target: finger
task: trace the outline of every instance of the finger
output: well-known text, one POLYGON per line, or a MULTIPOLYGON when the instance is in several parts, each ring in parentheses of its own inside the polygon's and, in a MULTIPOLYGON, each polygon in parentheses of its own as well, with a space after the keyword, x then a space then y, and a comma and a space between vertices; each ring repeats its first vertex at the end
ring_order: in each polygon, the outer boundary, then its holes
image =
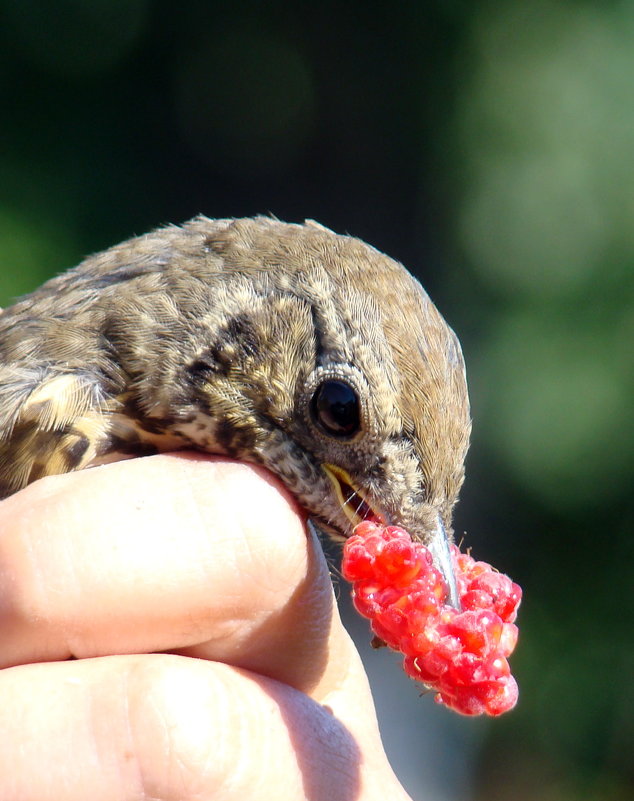
POLYGON ((123 798, 156 798, 178 801, 215 799, 263 801, 308 798, 312 801, 372 801, 386 798, 406 800, 385 759, 370 711, 372 707, 368 692, 355 693, 342 715, 338 714, 345 691, 333 702, 333 714, 301 693, 272 680, 215 663, 168 655, 114 657, 18 667, 0 672, 0 794, 4 801, 85 801, 116 801, 123 798))
POLYGON ((260 468, 187 454, 137 459, 40 481, 0 503, 0 658, 5 665, 64 658, 191 648, 198 655, 247 667, 286 681, 303 690, 320 682, 326 658, 331 618, 334 614, 332 592, 324 561, 307 540, 303 516, 283 488, 260 468))

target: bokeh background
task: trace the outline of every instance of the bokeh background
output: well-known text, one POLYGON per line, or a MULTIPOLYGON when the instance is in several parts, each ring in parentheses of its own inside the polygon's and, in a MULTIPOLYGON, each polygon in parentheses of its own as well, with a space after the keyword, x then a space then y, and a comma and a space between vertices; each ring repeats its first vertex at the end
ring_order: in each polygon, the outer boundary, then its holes
POLYGON ((525 588, 519 648, 512 661, 522 689, 517 711, 495 721, 463 719, 438 708, 401 675, 393 654, 369 652, 367 626, 343 610, 365 654, 389 757, 415 801, 524 801, 617 801, 634 798, 633 429, 634 281, 634 1, 548 0, 287 3, 142 0, 0 0, 0 301, 2 305, 94 251, 165 222, 183 221, 197 213, 226 217, 270 212, 292 222, 310 216, 340 232, 354 233, 404 262, 423 282, 463 342, 470 380, 475 431, 456 528, 468 547, 514 577, 525 588))

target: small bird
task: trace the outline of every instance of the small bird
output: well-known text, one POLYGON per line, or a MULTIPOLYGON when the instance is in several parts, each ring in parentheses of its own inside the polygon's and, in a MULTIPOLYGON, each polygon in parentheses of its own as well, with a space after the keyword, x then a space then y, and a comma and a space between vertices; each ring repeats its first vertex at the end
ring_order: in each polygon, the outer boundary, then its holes
POLYGON ((368 517, 404 527, 427 546, 450 585, 450 598, 457 603, 448 544, 453 509, 461 486, 470 432, 469 402, 460 343, 418 282, 400 264, 356 238, 338 235, 314 221, 291 225, 268 217, 214 220, 199 216, 181 226, 166 226, 89 257, 77 267, 53 279, 0 314, 0 499, 40 478, 144 454, 192 448, 263 465, 280 478, 311 516, 317 527, 338 538, 349 536, 355 524, 368 517))

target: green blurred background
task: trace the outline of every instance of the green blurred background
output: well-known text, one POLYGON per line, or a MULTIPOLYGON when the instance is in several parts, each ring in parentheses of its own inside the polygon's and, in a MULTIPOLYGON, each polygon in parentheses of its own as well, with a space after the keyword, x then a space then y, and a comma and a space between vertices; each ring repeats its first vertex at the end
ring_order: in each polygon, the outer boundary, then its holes
MULTIPOLYGON (((390 759, 415 800, 619 801, 634 798, 634 616, 632 607, 634 427, 632 421, 634 330, 634 2, 511 0, 495 3, 460 0, 392 3, 173 2, 150 0, 0 0, 0 303, 4 304, 90 253, 162 223, 183 221, 197 213, 226 217, 269 212, 292 221, 313 217, 340 232, 352 232, 402 261, 419 276, 463 342, 470 380, 475 431, 456 528, 468 546, 519 581, 526 592, 520 618, 521 641, 513 662, 522 690, 518 710, 494 722, 459 718, 438 708, 400 675, 393 654, 365 652, 390 759)), ((364 648, 368 630, 350 616, 349 623, 364 648)))

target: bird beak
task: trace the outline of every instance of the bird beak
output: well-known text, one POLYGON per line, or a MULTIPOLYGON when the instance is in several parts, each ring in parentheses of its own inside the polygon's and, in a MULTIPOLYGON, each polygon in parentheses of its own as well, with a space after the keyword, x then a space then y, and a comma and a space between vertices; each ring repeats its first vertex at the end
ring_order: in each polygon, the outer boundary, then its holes
MULTIPOLYGON (((384 516, 370 506, 359 488, 355 485, 347 472, 338 466, 331 464, 323 464, 322 467, 331 482, 342 509, 354 527, 364 519, 371 519, 381 524, 387 523, 384 516)), ((456 582, 447 535, 442 520, 438 514, 432 537, 427 546, 432 556, 435 565, 440 571, 448 587, 447 602, 457 610, 461 611, 456 582)))
POLYGON ((457 610, 461 612, 461 607, 458 594, 457 587, 447 535, 441 518, 438 515, 435 529, 432 538, 427 546, 432 556, 435 565, 441 572, 445 580, 448 587, 448 593, 447 602, 457 610))
POLYGON ((350 522, 354 526, 367 519, 372 519, 380 523, 385 523, 383 516, 371 507, 361 490, 356 486, 347 472, 336 465, 324 463, 322 467, 333 487, 337 498, 344 513, 350 522))

